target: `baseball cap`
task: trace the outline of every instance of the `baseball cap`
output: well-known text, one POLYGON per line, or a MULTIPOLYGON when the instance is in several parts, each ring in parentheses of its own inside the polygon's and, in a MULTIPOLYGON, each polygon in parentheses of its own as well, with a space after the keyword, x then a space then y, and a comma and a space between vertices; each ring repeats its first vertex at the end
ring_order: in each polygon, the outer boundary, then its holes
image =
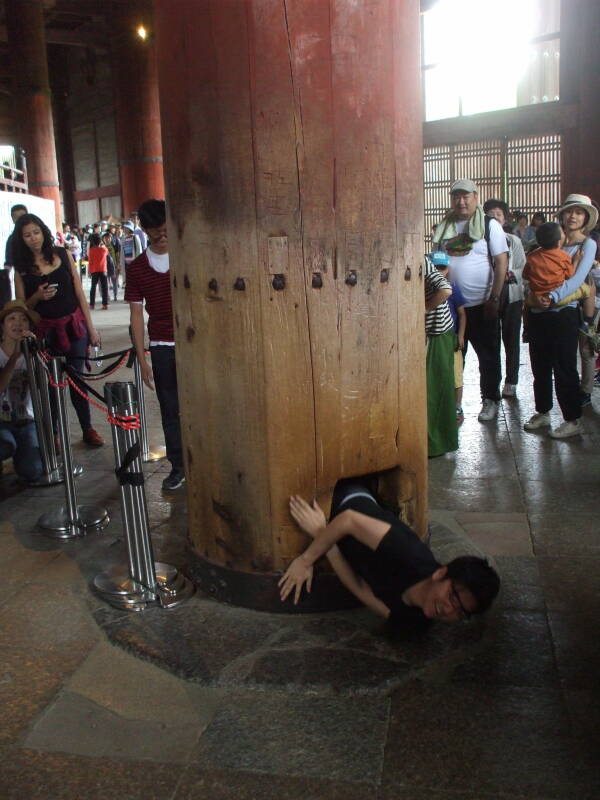
POLYGON ((449 257, 447 253, 443 251, 435 251, 428 254, 428 258, 434 266, 439 267, 437 266, 445 267, 449 266, 449 257))
POLYGON ((478 193, 478 187, 472 180, 468 179, 459 179, 452 184, 450 188, 450 194, 457 191, 478 193))
POLYGON ((123 223, 123 228, 128 229, 128 230, 133 232, 135 229, 133 222, 127 221, 123 223))

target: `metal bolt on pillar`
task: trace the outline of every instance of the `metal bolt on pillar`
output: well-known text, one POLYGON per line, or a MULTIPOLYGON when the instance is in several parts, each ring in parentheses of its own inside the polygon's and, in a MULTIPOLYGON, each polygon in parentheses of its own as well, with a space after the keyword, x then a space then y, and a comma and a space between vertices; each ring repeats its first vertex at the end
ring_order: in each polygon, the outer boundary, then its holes
POLYGON ((56 538, 68 539, 84 535, 88 528, 102 529, 109 523, 108 510, 94 505, 78 505, 73 474, 73 465, 71 452, 66 399, 66 388, 62 383, 64 372, 64 359, 56 356, 50 360, 49 366, 53 382, 56 386, 55 391, 59 437, 63 461, 66 506, 42 515, 38 521, 38 525, 46 534, 56 538))
POLYGON ((139 360, 136 355, 134 359, 134 376, 138 397, 139 413, 141 426, 140 429, 140 434, 142 453, 142 460, 146 463, 153 462, 165 458, 166 454, 166 450, 164 446, 160 446, 155 448, 151 451, 149 447, 147 429, 147 422, 144 391, 144 387, 139 360))
MULTIPOLYGON (((94 586, 103 599, 115 607, 123 610, 142 611, 150 605, 158 605, 164 608, 175 607, 192 595, 195 590, 194 585, 174 567, 168 564, 154 561, 144 486, 140 437, 136 428, 124 428, 113 424, 112 432, 117 472, 121 485, 121 501, 124 531, 128 555, 128 572, 124 567, 116 566, 96 576, 94 586)), ((131 382, 110 382, 105 385, 105 398, 111 416, 125 419, 137 416, 139 412, 138 393, 135 385, 131 382)))

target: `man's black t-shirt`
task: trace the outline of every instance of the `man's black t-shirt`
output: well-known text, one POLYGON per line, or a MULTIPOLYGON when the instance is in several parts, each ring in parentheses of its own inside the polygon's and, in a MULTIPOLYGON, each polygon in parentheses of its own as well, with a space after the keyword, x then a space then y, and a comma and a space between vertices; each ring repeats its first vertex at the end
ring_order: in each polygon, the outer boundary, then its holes
POLYGON ((389 523, 390 527, 375 552, 351 536, 346 536, 338 542, 338 547, 355 572, 367 582, 375 595, 391 610, 389 621, 395 626, 421 628, 429 622, 420 608, 408 606, 402 600, 402 594, 406 589, 433 574, 440 566, 427 545, 404 523, 391 512, 379 506, 374 500, 364 496, 353 497, 336 508, 332 517, 346 510, 350 509, 389 523))

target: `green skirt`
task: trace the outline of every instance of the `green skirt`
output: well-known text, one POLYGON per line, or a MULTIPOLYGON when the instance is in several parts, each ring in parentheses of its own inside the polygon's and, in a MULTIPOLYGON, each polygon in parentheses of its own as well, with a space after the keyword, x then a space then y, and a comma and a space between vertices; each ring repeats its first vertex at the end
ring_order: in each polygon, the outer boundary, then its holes
POLYGON ((442 334, 428 337, 426 364, 428 427, 428 457, 438 456, 448 452, 455 451, 458 447, 458 429, 456 419, 456 412, 454 378, 454 353, 456 342, 456 333, 452 330, 442 334))

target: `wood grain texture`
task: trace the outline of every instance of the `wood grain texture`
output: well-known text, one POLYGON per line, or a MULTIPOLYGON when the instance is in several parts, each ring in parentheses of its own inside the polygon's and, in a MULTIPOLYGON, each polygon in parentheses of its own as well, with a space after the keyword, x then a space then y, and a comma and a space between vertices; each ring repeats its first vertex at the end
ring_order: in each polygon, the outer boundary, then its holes
POLYGON ((288 515, 287 500, 291 493, 329 497, 337 478, 387 470, 383 483, 408 520, 425 534, 426 494, 426 443, 422 262, 422 160, 418 42, 418 3, 381 0, 357 3, 350 0, 196 0, 156 1, 157 37, 179 383, 188 476, 190 536, 196 551, 212 561, 244 571, 270 571, 282 568, 305 544, 288 515), (244 291, 234 288, 237 278, 244 278, 244 291))

